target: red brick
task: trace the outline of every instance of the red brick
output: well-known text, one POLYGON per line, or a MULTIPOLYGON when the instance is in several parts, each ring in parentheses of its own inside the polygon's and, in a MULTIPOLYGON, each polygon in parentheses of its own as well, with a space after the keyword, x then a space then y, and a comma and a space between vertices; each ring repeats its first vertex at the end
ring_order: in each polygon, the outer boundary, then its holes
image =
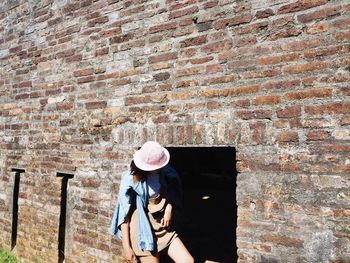
POLYGON ((297 74, 312 71, 319 70, 327 68, 330 68, 332 64, 330 61, 314 61, 312 62, 308 62, 303 64, 299 64, 290 66, 286 66, 282 68, 283 72, 287 73, 288 74, 297 74))
POLYGON ((148 60, 150 62, 148 63, 153 63, 165 61, 173 60, 177 58, 177 52, 170 52, 172 53, 167 53, 159 55, 154 56, 150 56, 148 60))
POLYGON ((222 106, 221 105, 218 101, 208 101, 207 104, 207 109, 210 110, 218 109, 222 106))
POLYGON ((335 39, 339 41, 348 40, 350 39, 350 31, 343 31, 345 32, 341 32, 335 33, 335 39))
POLYGON ((236 35, 253 34, 257 34, 267 28, 269 24, 268 21, 260 21, 260 22, 245 24, 247 25, 238 26, 240 27, 235 28, 234 33, 236 35))
POLYGON ((17 47, 13 47, 9 49, 9 52, 12 53, 17 53, 22 50, 22 46, 15 46, 17 47))
POLYGON ((263 234, 262 236, 261 234, 260 240, 264 242, 269 242, 278 245, 280 245, 288 247, 302 248, 303 246, 304 241, 300 239, 290 237, 286 236, 277 235, 269 234, 263 234))
POLYGON ((297 80, 292 80, 274 81, 270 81, 266 82, 262 85, 263 89, 269 89, 267 90, 274 89, 289 89, 294 88, 300 86, 301 83, 299 79, 295 79, 297 80))
POLYGON ((291 53, 289 54, 274 56, 261 57, 257 59, 257 63, 263 65, 269 65, 276 64, 293 61, 298 60, 300 56, 298 53, 291 53))
POLYGON ((95 81, 95 76, 90 76, 92 75, 83 77, 77 79, 77 82, 78 84, 91 82, 95 81))
POLYGON ((337 54, 349 53, 350 51, 350 45, 340 45, 338 46, 332 46, 324 47, 313 49, 306 50, 304 53, 304 57, 309 58, 315 58, 320 57, 329 56, 337 54))
POLYGON ((344 218, 348 219, 350 216, 350 209, 346 209, 342 208, 344 209, 334 209, 333 212, 335 218, 344 218))
POLYGON ((176 10, 181 9, 188 6, 192 5, 196 3, 196 0, 189 0, 185 2, 182 2, 182 1, 178 3, 179 2, 169 2, 170 5, 169 10, 176 10))
POLYGON ((215 0, 206 2, 203 4, 203 8, 206 9, 212 8, 218 5, 219 1, 218 0, 215 0))
POLYGON ((261 122, 250 123, 250 128, 252 131, 252 142, 255 144, 262 144, 263 140, 263 133, 265 125, 261 122))
POLYGON ((91 188, 99 187, 101 184, 100 180, 98 180, 90 178, 86 178, 82 180, 82 186, 85 187, 93 187, 91 188))
POLYGON ((227 50, 231 48, 232 48, 233 44, 231 40, 225 40, 223 41, 215 42, 207 45, 201 48, 201 51, 208 54, 215 53, 219 52, 226 49, 227 50))
POLYGON ((317 130, 319 131, 309 131, 306 135, 307 140, 310 141, 324 140, 329 138, 330 136, 329 137, 329 132, 327 131, 323 131, 317 130))
POLYGON ((66 58, 65 61, 67 63, 78 62, 82 60, 82 55, 81 54, 72 56, 66 58))
POLYGON ((308 26, 306 32, 310 34, 315 34, 324 32, 328 31, 329 27, 328 22, 326 21, 322 21, 322 22, 311 25, 308 26))
POLYGON ((74 3, 68 4, 63 8, 63 12, 66 13, 70 13, 80 8, 80 2, 76 2, 78 3, 74 3))
POLYGON ((185 81, 180 81, 176 83, 175 84, 175 88, 182 88, 194 86, 198 86, 198 84, 199 84, 197 80, 183 80, 185 81))
POLYGON ((73 108, 74 106, 74 104, 70 102, 62 102, 60 103, 56 103, 56 109, 59 110, 69 110, 73 108))
POLYGON ((272 223, 264 222, 253 222, 248 220, 242 219, 238 219, 238 220, 237 224, 239 228, 244 228, 257 229, 261 229, 269 231, 273 231, 276 230, 276 226, 272 223))
POLYGON ((320 10, 305 14, 300 15, 297 17, 299 21, 303 23, 307 23, 320 18, 326 18, 332 16, 339 15, 341 11, 341 6, 332 6, 334 7, 329 7, 320 9, 320 10))
POLYGON ((237 47, 241 47, 249 45, 253 45, 257 43, 257 39, 256 36, 252 35, 248 36, 241 37, 236 39, 236 45, 237 47))
POLYGON ((95 27, 97 25, 107 23, 109 21, 108 16, 101 16, 97 18, 92 20, 88 21, 87 26, 90 27, 95 27))
POLYGON ((196 144, 200 144, 202 143, 203 133, 203 127, 200 125, 195 125, 194 128, 194 139, 196 144))
POLYGON ((180 53, 182 58, 183 57, 193 57, 196 53, 197 55, 197 48, 189 48, 184 50, 183 49, 180 53))
POLYGON ((123 35, 119 36, 116 36, 109 39, 109 42, 112 46, 112 44, 116 44, 126 42, 131 40, 134 39, 135 35, 131 33, 123 35))
POLYGON ((297 142, 299 141, 299 137, 297 132, 285 131, 287 132, 280 132, 278 136, 278 141, 281 142, 297 142))
POLYGON ((126 10, 124 9, 121 10, 120 13, 122 17, 127 17, 133 15, 131 14, 143 13, 141 12, 145 11, 145 6, 143 5, 139 5, 141 6, 137 6, 131 9, 126 10))
POLYGON ((299 28, 286 28, 288 29, 283 29, 276 32, 274 32, 269 35, 269 39, 273 41, 283 38, 295 37, 296 36, 300 35, 302 32, 303 31, 299 28))
POLYGON ((299 1, 281 6, 278 10, 278 14, 283 14, 293 12, 297 12, 303 10, 304 10, 317 6, 323 5, 327 3, 327 0, 299 0, 299 1))
POLYGON ((91 75, 94 74, 94 69, 84 69, 82 70, 74 71, 73 74, 74 77, 78 77, 91 75))
POLYGON ((300 117, 301 115, 301 107, 299 106, 289 106, 291 107, 286 107, 282 109, 278 109, 277 112, 277 117, 282 118, 289 118, 300 117))
POLYGON ((103 48, 96 50, 95 54, 96 58, 98 56, 102 56, 108 54, 109 50, 109 48, 107 47, 105 48, 103 48))
POLYGON ((238 15, 234 17, 230 18, 227 18, 215 21, 213 24, 213 25, 216 30, 223 29, 228 26, 235 26, 246 23, 249 23, 252 19, 253 18, 251 14, 249 13, 247 13, 243 15, 238 15))
POLYGON ((178 126, 180 127, 177 127, 176 131, 177 139, 177 143, 181 145, 185 143, 184 131, 184 127, 182 126, 178 126))
POLYGON ((63 57, 69 57, 74 55, 76 51, 75 49, 70 49, 68 50, 67 50, 60 52, 56 54, 56 57, 62 58, 63 57))
POLYGON ((350 125, 350 115, 345 115, 347 116, 342 117, 341 121, 341 125, 346 126, 346 125, 350 125))
POLYGON ((265 96, 261 96, 257 97, 253 100, 253 104, 258 105, 275 104, 279 104, 281 101, 281 97, 278 95, 267 95, 265 96))
POLYGON ((316 37, 303 39, 302 40, 298 39, 294 41, 289 41, 284 44, 281 45, 282 49, 283 50, 288 51, 305 50, 309 48, 322 46, 328 43, 327 39, 325 37, 321 36, 320 37, 316 37))
POLYGON ((28 87, 32 87, 32 81, 25 81, 20 83, 19 83, 18 87, 21 88, 28 87))
POLYGON ((232 82, 236 79, 234 75, 226 75, 228 76, 216 77, 210 78, 203 81, 203 83, 209 84, 213 84, 226 83, 232 82))
POLYGON ((179 25, 182 26, 187 26, 192 24, 193 22, 192 18, 188 17, 190 18, 186 18, 180 21, 179 20, 179 25))
POLYGON ((350 103, 344 102, 337 102, 335 103, 327 104, 311 106, 305 106, 305 110, 304 108, 305 113, 312 115, 316 115, 329 114, 331 113, 336 114, 350 113, 350 103))
POLYGON ((331 26, 338 28, 346 28, 344 29, 348 28, 348 27, 350 23, 350 18, 342 18, 332 21, 331 26))
POLYGON ((195 37, 187 39, 186 39, 180 42, 181 49, 182 48, 192 46, 202 45, 203 44, 207 42, 207 36, 205 35, 201 36, 195 37))
POLYGON ((177 11, 173 12, 172 11, 169 15, 169 19, 173 19, 187 15, 195 13, 199 11, 199 8, 196 6, 192 6, 194 7, 191 7, 177 11))
POLYGON ((117 27, 117 28, 110 29, 108 30, 102 31, 99 33, 101 37, 109 37, 121 34, 122 32, 121 27, 117 27))
POLYGON ((55 34, 55 38, 57 39, 68 36, 80 31, 81 27, 80 25, 74 25, 76 26, 72 26, 67 29, 61 31, 55 34))
POLYGON ((178 77, 189 76, 204 73, 205 71, 205 70, 204 66, 196 66, 198 67, 193 67, 180 69, 175 72, 175 75, 178 77))
POLYGON ((257 19, 270 17, 270 16, 274 15, 274 13, 272 9, 267 9, 263 10, 260 10, 256 12, 255 16, 257 19))
POLYGON ((255 59, 248 58, 250 59, 242 59, 234 60, 228 63, 227 65, 228 69, 243 69, 248 68, 257 63, 255 59))
POLYGON ((291 100, 297 100, 315 98, 319 98, 332 97, 332 89, 319 89, 315 90, 310 90, 291 92, 286 94, 285 97, 286 99, 291 100))
POLYGON ((223 70, 220 64, 216 64, 212 65, 207 65, 206 68, 206 73, 213 73, 222 72, 223 70))
POLYGON ((105 101, 99 101, 95 102, 89 102, 85 103, 86 110, 87 109, 91 109, 106 108, 107 104, 107 102, 105 101))
POLYGON ((249 99, 238 99, 240 100, 233 101, 231 104, 233 107, 238 108, 246 108, 250 106, 251 104, 249 99))
POLYGON ((143 96, 139 97, 126 97, 125 100, 125 105, 127 106, 137 104, 149 103, 151 101, 151 97, 149 96, 143 96))
POLYGON ((349 153, 350 151, 350 145, 344 144, 340 144, 330 143, 332 144, 322 145, 318 145, 316 151, 319 152, 326 152, 345 153, 349 153))
POLYGON ((224 51, 223 53, 219 53, 218 56, 219 60, 225 62, 231 60, 235 58, 239 55, 239 52, 238 52, 234 50, 230 50, 228 51, 224 51))
POLYGON ((250 94, 258 92, 259 89, 258 86, 240 86, 236 87, 223 89, 213 89, 209 90, 209 89, 201 91, 201 95, 207 97, 220 97, 235 96, 245 94, 250 94))
POLYGON ((152 33, 157 33, 163 31, 176 29, 177 27, 177 26, 176 22, 170 22, 168 23, 159 25, 150 27, 149 31, 152 35, 152 33))
POLYGON ((275 69, 269 69, 271 70, 248 71, 241 73, 240 76, 243 79, 248 79, 261 78, 265 78, 277 76, 279 73, 279 71, 275 69))
POLYGON ((255 110, 251 111, 249 110, 245 110, 243 111, 238 111, 236 112, 236 116, 244 120, 257 119, 271 119, 272 117, 272 111, 270 110, 255 110))
POLYGON ((158 116, 153 116, 152 119, 153 122, 156 123, 168 123, 170 119, 169 115, 156 115, 158 116))
POLYGON ((153 75, 153 79, 156 81, 162 81, 166 80, 170 78, 170 76, 169 72, 164 72, 160 73, 153 75))
POLYGON ((189 61, 193 64, 202 64, 213 60, 214 58, 211 56, 206 57, 193 59, 192 59, 189 61))

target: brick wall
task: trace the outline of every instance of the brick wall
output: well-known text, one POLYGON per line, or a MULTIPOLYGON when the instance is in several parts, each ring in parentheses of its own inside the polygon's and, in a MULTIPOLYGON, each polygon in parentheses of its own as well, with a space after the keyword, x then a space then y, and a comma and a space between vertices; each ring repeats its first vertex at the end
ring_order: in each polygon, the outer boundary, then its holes
POLYGON ((73 173, 75 178, 69 180, 67 201, 66 262, 121 262, 121 244, 108 231, 118 189, 121 171, 127 166, 134 150, 147 140, 157 140, 166 146, 235 146, 237 151, 237 195, 238 215, 237 242, 239 262, 350 262, 350 179, 350 103, 349 99, 350 3, 345 0, 270 0, 266 1, 210 0, 165 1, 125 0, 87 0, 81 1, 59 0, 7 0, 0 4, 0 244, 9 250, 11 245, 12 199, 14 174, 10 169, 20 167, 27 170, 21 177, 19 196, 18 227, 16 253, 30 261, 57 262, 61 178, 55 176, 57 171, 73 173))

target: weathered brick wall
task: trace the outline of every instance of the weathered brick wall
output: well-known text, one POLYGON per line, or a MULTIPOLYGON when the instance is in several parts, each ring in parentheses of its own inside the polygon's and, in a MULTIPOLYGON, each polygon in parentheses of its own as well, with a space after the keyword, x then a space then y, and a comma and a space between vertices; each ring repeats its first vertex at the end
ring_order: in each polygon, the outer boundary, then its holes
POLYGON ((155 139, 166 146, 234 146, 237 150, 237 193, 238 215, 237 242, 239 262, 350 262, 350 156, 350 104, 349 99, 350 3, 345 0, 272 0, 264 1, 212 0, 162 1, 130 0, 87 0, 81 1, 59 0, 9 0, 0 2, 0 244, 9 249, 11 242, 12 198, 14 175, 10 168, 23 167, 27 172, 21 175, 19 195, 18 232, 16 253, 30 261, 57 262, 61 178, 56 177, 56 171, 74 173, 68 184, 66 243, 66 262, 120 262, 120 243, 109 235, 108 230, 115 202, 121 171, 128 165, 132 152, 146 140, 155 139))

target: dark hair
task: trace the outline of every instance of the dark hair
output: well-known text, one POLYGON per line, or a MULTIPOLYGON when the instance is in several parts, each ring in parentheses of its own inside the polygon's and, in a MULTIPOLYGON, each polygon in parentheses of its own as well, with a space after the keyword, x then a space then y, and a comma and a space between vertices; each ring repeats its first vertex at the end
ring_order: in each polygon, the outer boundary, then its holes
POLYGON ((147 173, 146 171, 142 170, 136 166, 133 160, 132 160, 130 165, 130 169, 131 173, 134 177, 135 179, 136 177, 136 181, 144 181, 146 179, 147 173))

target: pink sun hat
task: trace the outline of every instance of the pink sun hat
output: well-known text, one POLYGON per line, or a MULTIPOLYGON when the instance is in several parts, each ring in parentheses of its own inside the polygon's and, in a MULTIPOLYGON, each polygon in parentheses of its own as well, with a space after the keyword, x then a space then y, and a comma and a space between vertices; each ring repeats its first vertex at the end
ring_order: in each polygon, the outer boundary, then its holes
POLYGON ((144 143, 142 147, 138 150, 135 153, 133 159, 136 166, 140 169, 146 171, 150 171, 159 169, 167 165, 170 159, 170 155, 168 151, 168 150, 161 146, 158 142, 153 141, 149 141, 145 143, 144 143))

